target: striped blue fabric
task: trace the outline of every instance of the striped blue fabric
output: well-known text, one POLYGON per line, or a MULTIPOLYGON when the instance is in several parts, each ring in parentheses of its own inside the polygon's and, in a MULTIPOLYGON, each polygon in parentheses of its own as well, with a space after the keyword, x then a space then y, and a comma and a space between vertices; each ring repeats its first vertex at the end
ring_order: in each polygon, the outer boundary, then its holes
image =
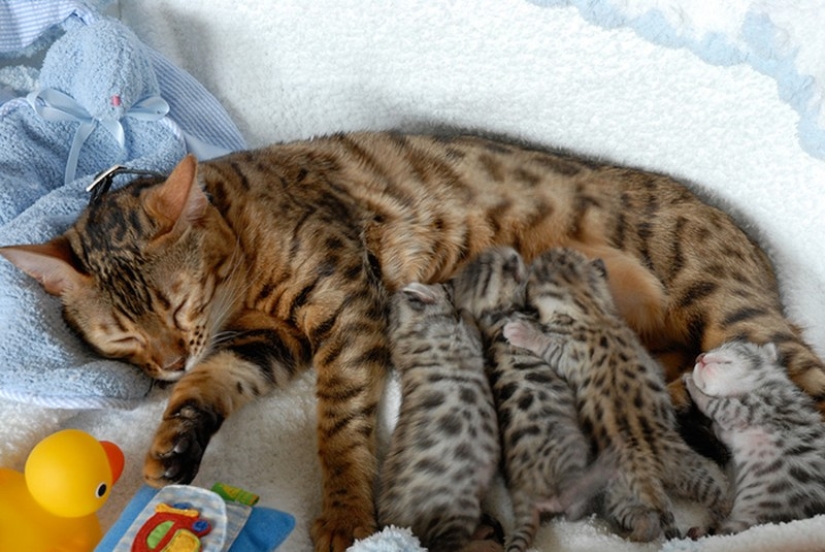
POLYGON ((16 55, 30 46, 55 24, 64 22, 70 18, 76 18, 87 23, 97 18, 98 14, 87 5, 73 0, 1 0, 0 5, 0 55, 16 55))

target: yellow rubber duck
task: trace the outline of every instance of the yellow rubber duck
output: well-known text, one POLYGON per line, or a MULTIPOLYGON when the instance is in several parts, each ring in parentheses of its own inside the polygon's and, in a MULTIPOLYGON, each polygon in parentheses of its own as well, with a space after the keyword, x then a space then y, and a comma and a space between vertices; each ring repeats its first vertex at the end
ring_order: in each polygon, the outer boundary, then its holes
POLYGON ((95 513, 107 500, 113 485, 122 473, 124 458, 122 451, 113 443, 98 440, 83 431, 68 429, 53 434, 39 442, 28 456, 23 473, 0 467, 0 552, 85 552, 93 550, 102 537, 102 530, 95 513))

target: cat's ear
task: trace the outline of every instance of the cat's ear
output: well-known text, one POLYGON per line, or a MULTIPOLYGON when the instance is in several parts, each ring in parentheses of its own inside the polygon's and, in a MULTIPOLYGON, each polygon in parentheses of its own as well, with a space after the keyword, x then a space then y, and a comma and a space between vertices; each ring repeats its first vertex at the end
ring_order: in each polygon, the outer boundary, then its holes
POLYGON ((21 270, 38 281, 49 294, 60 296, 65 292, 79 287, 88 283, 88 277, 80 272, 74 264, 74 257, 68 241, 65 237, 61 236, 43 244, 21 245, 9 246, 0 248, 0 254, 10 261, 21 270))
POLYGON ((779 355, 778 350, 774 342, 768 342, 761 346, 763 352, 768 359, 772 363, 776 363, 779 355))
POLYGON ((417 282, 414 282, 409 284, 402 289, 403 293, 410 299, 425 304, 432 304, 436 302, 436 295, 431 287, 417 282))
POLYGON ((197 182, 197 160, 193 155, 189 154, 178 164, 163 184, 150 191, 145 200, 145 207, 148 213, 161 223, 162 231, 158 237, 170 234, 177 237, 192 224, 203 217, 209 202, 205 193, 197 182))
POLYGON ((590 261, 591 266, 603 277, 607 277, 607 269, 604 261, 600 258, 597 258, 590 261))

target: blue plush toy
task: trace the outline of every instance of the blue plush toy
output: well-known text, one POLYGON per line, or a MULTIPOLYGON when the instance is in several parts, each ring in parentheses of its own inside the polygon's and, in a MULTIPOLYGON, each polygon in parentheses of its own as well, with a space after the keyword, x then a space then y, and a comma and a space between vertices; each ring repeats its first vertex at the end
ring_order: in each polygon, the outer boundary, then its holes
MULTIPOLYGON (((64 0, 57 2, 16 2, 0 5, 0 54, 10 55, 9 43, 25 50, 44 45, 43 37, 59 36, 48 49, 40 71, 30 67, 6 67, 0 70, 0 90, 6 91, 0 106, 0 245, 45 242, 64 231, 88 202, 86 187, 97 173, 115 164, 166 173, 189 151, 202 160, 245 147, 243 139, 219 103, 195 79, 143 44, 123 23, 104 17, 84 3, 64 0), (42 30, 38 36, 10 36, 33 28, 42 30)), ((11 323, 0 324, 0 397, 60 407, 126 406, 147 394, 150 381, 134 368, 95 357, 63 323, 58 299, 45 295, 38 285, 0 258, 0 319, 11 323)))
MULTIPOLYGON (((147 159, 141 164, 161 168, 171 166, 160 156, 177 157, 199 139, 186 134, 170 115, 170 104, 163 98, 154 65, 148 50, 127 27, 114 20, 101 18, 88 24, 70 18, 66 25, 70 29, 53 44, 46 55, 34 88, 27 96, 5 103, 0 112, 0 166, 2 170, 0 192, 0 224, 8 222, 46 193, 61 185, 70 184, 75 178, 94 174, 112 165, 132 160, 147 159)), ((217 147, 194 152, 202 158, 228 152, 229 148, 217 147)))

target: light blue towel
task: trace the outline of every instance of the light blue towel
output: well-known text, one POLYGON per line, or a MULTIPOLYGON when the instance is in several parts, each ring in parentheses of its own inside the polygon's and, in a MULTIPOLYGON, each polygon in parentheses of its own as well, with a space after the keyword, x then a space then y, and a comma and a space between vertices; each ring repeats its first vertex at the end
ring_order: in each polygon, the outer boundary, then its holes
MULTIPOLYGON (((63 33, 49 49, 37 78, 37 87, 29 98, 18 97, 0 105, 0 245, 44 242, 65 230, 89 202, 85 189, 95 174, 118 162, 135 168, 169 172, 188 150, 203 159, 246 147, 241 135, 221 106, 195 79, 143 44, 122 23, 104 18, 83 2, 0 2, 0 54, 28 51, 57 28, 63 33), (82 120, 46 120, 50 109, 66 119, 65 112, 87 114, 88 137, 78 138, 82 120), (65 96, 72 109, 55 109, 53 99, 65 96), (73 171, 77 178, 63 180, 73 171)), ((35 281, 0 258, 0 397, 62 408, 128 407, 146 395, 152 382, 135 367, 97 357, 63 322, 59 300, 46 294, 35 281)), ((31 75, 31 71, 7 71, 3 74, 19 77, 6 87, 13 94, 21 94, 20 75, 31 75)), ((119 176, 115 184, 126 182, 119 176)))

